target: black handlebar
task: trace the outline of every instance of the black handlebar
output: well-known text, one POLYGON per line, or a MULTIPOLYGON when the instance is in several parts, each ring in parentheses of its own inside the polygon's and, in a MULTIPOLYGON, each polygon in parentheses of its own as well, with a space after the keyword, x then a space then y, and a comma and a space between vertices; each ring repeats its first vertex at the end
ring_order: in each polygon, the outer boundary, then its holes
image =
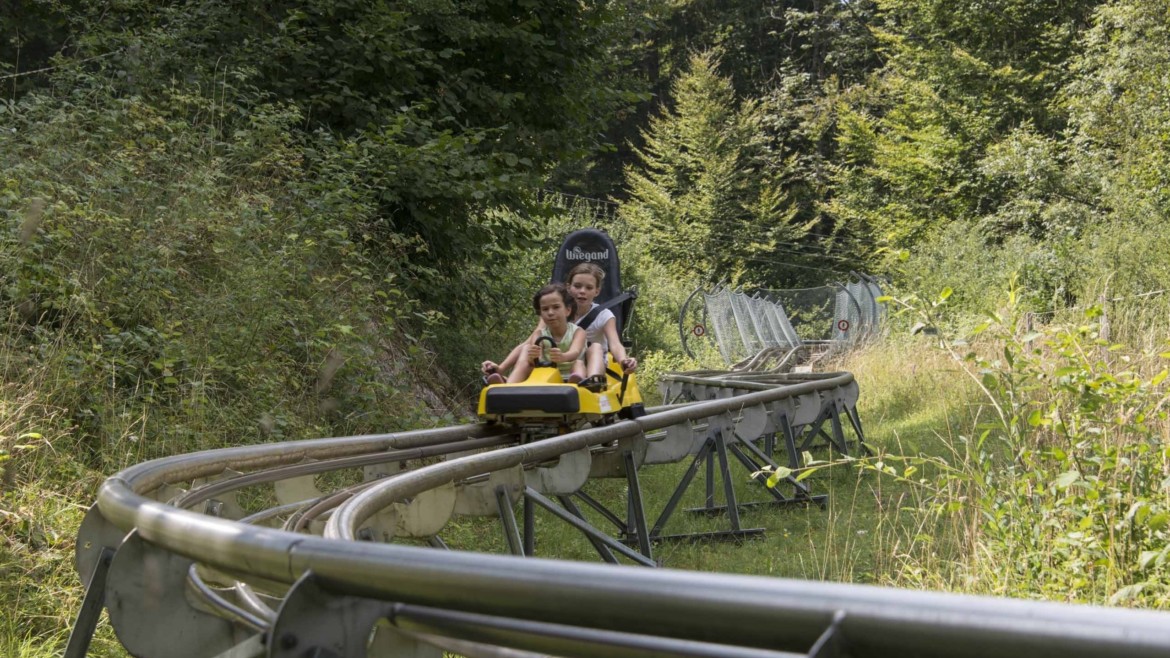
MULTIPOLYGON (((540 367, 545 368, 554 366, 553 362, 549 359, 544 357, 545 352, 542 351, 542 358, 537 359, 535 363, 535 367, 540 367)), ((556 346, 556 342, 549 336, 539 336, 536 340, 534 344, 539 346, 546 340, 550 349, 556 346)))

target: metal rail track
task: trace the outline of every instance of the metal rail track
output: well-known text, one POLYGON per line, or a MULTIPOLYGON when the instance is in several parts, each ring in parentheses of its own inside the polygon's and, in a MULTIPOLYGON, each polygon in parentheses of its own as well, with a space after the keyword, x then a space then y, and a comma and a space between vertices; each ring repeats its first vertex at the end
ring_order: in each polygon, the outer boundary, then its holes
MULTIPOLYGON (((671 539, 661 531, 697 472, 706 465, 707 511, 724 515, 732 528, 712 538, 740 538, 756 531, 740 527, 730 469, 737 461, 748 469, 773 464, 773 452, 792 464, 798 451, 822 439, 839 451, 865 450, 852 376, 698 372, 670 376, 664 384, 667 404, 646 416, 521 445, 513 428, 483 425, 230 448, 155 460, 126 469, 105 481, 79 532, 76 558, 87 593, 65 656, 83 656, 103 607, 123 645, 135 656, 339 656, 564 656, 981 656, 989 654, 1074 657, 1170 655, 1170 614, 652 568, 654 543, 671 539), (587 536, 606 565, 535 558, 532 510, 541 506, 587 536), (453 515, 498 516, 512 556, 445 550, 439 535, 453 515), (646 515, 638 479, 639 469, 688 459, 692 464, 654 524, 646 515), (580 489, 592 477, 624 477, 630 494, 625 514, 613 513, 580 489), (616 538, 598 530, 577 507, 577 500, 593 507, 619 529, 616 538), (724 505, 715 506, 715 480, 722 480, 724 505), (523 521, 513 512, 523 500, 523 521)), ((773 492, 775 504, 820 502, 803 484, 790 481, 791 496, 773 492)))

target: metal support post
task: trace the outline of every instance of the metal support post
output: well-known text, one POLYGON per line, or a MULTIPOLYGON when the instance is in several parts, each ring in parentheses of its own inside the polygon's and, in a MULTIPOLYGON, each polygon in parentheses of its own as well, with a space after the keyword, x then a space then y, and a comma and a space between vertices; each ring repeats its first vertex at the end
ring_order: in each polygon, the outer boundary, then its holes
POLYGON ((768 487, 766 483, 768 476, 762 471, 763 465, 757 462, 744 452, 743 446, 755 448, 749 444, 734 444, 729 447, 731 452, 752 474, 752 480, 760 484, 773 499, 770 501, 743 503, 738 504, 742 508, 750 508, 763 506, 794 505, 803 505, 813 501, 823 507, 828 495, 811 496, 802 483, 796 482, 792 475, 785 479, 797 487, 796 497, 786 497, 773 487, 768 487))
MULTIPOLYGON (((788 459, 788 464, 789 468, 798 468, 800 465, 800 460, 795 443, 796 439, 796 434, 787 413, 780 413, 780 424, 788 459)), ((775 451, 767 451, 766 454, 771 455, 775 451)))
POLYGON ((704 508, 711 510, 715 508, 715 493, 714 489, 715 473, 715 465, 713 459, 708 459, 706 463, 705 494, 704 508))
MULTIPOLYGON (((616 557, 610 549, 598 538, 589 533, 582 531, 586 538, 593 546, 603 561, 613 564, 619 563, 616 557)), ((570 496, 558 496, 557 498, 568 512, 584 522, 588 523, 581 511, 573 502, 570 496)), ((599 530, 598 535, 605 536, 599 530)))
POLYGON ((653 560, 651 539, 647 526, 637 471, 632 452, 627 451, 622 454, 626 470, 629 507, 640 550, 643 555, 649 559, 653 560))
POLYGON ((819 435, 831 441, 830 437, 822 431, 823 424, 828 418, 829 411, 827 407, 823 407, 819 412, 815 420, 807 426, 809 428, 803 432, 804 435, 799 450, 808 450, 812 445, 813 442, 819 435))
POLYGON ((525 497, 523 505, 523 555, 532 557, 535 553, 535 527, 534 508, 529 499, 525 497))
POLYGON ((609 552, 609 557, 613 557, 611 550, 616 550, 624 556, 644 566, 657 566, 653 561, 632 550, 613 538, 606 535, 598 530, 584 519, 574 513, 561 508, 534 489, 526 488, 524 494, 526 499, 550 512, 565 522, 582 532, 596 547, 600 544, 605 548, 606 552, 598 551, 607 562, 605 553, 609 552))
POLYGON ((505 536, 509 551, 514 555, 524 555, 524 545, 520 535, 512 505, 507 493, 507 486, 501 485, 495 488, 495 494, 500 517, 503 525, 505 536))
POLYGON ((656 539, 660 536, 663 528, 673 513, 677 505, 697 474, 700 465, 708 457, 713 446, 713 442, 708 438, 693 459, 666 505, 655 522, 650 532, 651 539, 656 539))
POLYGON ((866 456, 871 456, 873 452, 866 443, 864 434, 860 418, 855 407, 845 407, 844 411, 857 437, 858 444, 864 452, 866 456))
POLYGON ((727 454, 726 442, 724 432, 720 431, 716 435, 715 439, 721 477, 723 481, 727 513, 734 533, 741 529, 737 503, 734 488, 734 484, 731 477, 727 454))
MULTIPOLYGON (((762 452, 751 442, 742 441, 732 448, 742 457, 741 461, 754 473, 759 471, 764 464, 775 469, 779 466, 769 457, 769 453, 762 452), (745 449, 760 462, 758 463, 740 451, 745 449)), ((811 492, 808 486, 797 480, 791 475, 784 479, 794 486, 794 496, 808 498, 811 492)))
POLYGON ((627 532, 626 521, 622 519, 604 505, 583 491, 576 491, 573 495, 580 499, 590 507, 600 514, 617 528, 619 532, 627 532))
MULTIPOLYGON (((655 536, 655 540, 670 540, 697 541, 713 539, 738 541, 750 537, 764 535, 764 528, 745 529, 741 527, 734 484, 731 478, 725 438, 723 430, 711 432, 692 467, 696 464, 700 455, 706 458, 709 473, 713 473, 715 461, 719 461, 719 471, 723 481, 726 506, 718 506, 714 504, 714 474, 708 476, 707 485, 710 496, 705 507, 689 509, 688 512, 712 515, 727 512, 731 526, 730 530, 713 532, 663 536, 655 536)), ((671 500, 681 497, 680 489, 689 486, 690 478, 686 475, 671 500)), ((665 520, 660 517, 660 522, 664 524, 665 520)))
POLYGON ((64 654, 64 658, 84 658, 87 654, 89 645, 104 606, 106 578, 115 550, 108 547, 102 547, 94 570, 89 580, 82 606, 70 635, 64 654))
POLYGON ((833 402, 831 409, 830 419, 833 437, 833 442, 836 448, 845 456, 849 456, 849 451, 848 444, 845 438, 843 430, 837 402, 833 402))

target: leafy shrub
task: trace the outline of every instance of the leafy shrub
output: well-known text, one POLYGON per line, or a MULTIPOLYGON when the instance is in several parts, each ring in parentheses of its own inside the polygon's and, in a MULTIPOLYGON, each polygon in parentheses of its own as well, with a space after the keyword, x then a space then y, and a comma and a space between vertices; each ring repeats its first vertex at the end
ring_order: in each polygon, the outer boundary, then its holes
POLYGON ((956 291, 945 306, 938 309, 932 319, 946 325, 957 322, 972 327, 987 309, 995 307, 1001 291, 1016 283, 1030 308, 1047 309, 1065 306, 1075 283, 1068 272, 1068 263, 1051 244, 1037 241, 1025 236, 1012 236, 992 247, 984 236, 961 223, 954 223, 943 229, 910 252, 896 276, 897 289, 908 291, 920 291, 931 296, 947 288, 956 291))
MULTIPOLYGON (((962 355, 959 343, 944 343, 985 394, 985 420, 953 445, 954 457, 938 461, 937 478, 918 483, 929 490, 928 506, 917 512, 928 526, 950 527, 949 543, 958 551, 956 562, 940 561, 934 542, 917 541, 904 566, 903 577, 910 579, 949 572, 965 589, 999 594, 1087 602, 1163 606, 1170 598, 1166 582, 1170 541, 1169 450, 1162 439, 1168 428, 1165 360, 1170 353, 1138 353, 1103 337, 1102 309, 1096 307, 1027 333, 1018 332, 1018 298, 1013 292, 1006 307, 974 330, 973 349, 962 355)), ((898 472, 887 465, 898 460, 887 455, 880 471, 897 476, 898 472)), ((918 306, 928 323, 935 309, 918 306)))
POLYGON ((38 619, 38 623, 0 628, 0 648, 10 642, 52 645, 62 642, 80 595, 68 545, 101 479, 145 459, 251 442, 390 431, 452 421, 444 392, 424 397, 413 373, 426 371, 433 353, 424 339, 435 321, 406 290, 401 263, 415 246, 409 239, 376 245, 365 228, 375 220, 367 189, 348 184, 337 157, 302 158, 305 140, 290 128, 300 119, 295 109, 269 103, 244 86, 220 85, 213 96, 176 84, 151 101, 115 92, 101 76, 76 72, 51 90, 28 94, 0 111, 0 373, 0 453, 7 476, 0 488, 0 547, 5 573, 0 599, 17 619, 38 619))

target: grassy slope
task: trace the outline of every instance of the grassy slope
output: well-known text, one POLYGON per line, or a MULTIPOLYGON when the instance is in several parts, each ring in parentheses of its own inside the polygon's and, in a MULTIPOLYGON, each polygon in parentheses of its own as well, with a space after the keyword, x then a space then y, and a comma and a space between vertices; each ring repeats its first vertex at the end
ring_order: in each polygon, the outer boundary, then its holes
MULTIPOLYGON (((820 472, 809 479, 816 493, 829 493, 828 508, 757 509, 743 514, 744 527, 765 527, 767 536, 739 544, 668 544, 659 548, 658 557, 670 567, 841 581, 884 583, 904 581, 899 556, 917 529, 902 527, 899 509, 914 502, 911 491, 873 473, 858 474, 851 466, 839 466, 820 472)), ((65 429, 44 436, 40 447, 18 457, 19 473, 4 493, 5 556, 6 574, 0 593, 6 609, 21 611, 0 628, 0 653, 7 655, 47 656, 60 648, 83 593, 72 571, 72 544, 84 507, 105 474, 77 459, 76 437, 65 429)), ((938 452, 942 447, 939 434, 966 412, 963 401, 968 393, 962 380, 931 352, 914 350, 920 360, 905 371, 907 352, 894 346, 878 346, 840 365, 854 369, 862 388, 861 411, 872 445, 886 450, 938 452)), ((10 381, 4 389, 5 437, 53 424, 50 420, 66 411, 36 404, 36 396, 51 390, 57 373, 45 369, 38 377, 20 382, 10 381)), ((594 560, 592 549, 580 536, 544 513, 538 515, 539 554, 594 560)), ((464 520, 445 535, 453 546, 502 551, 502 538, 495 523, 464 520)), ((642 479, 651 509, 657 511, 668 497, 684 466, 680 464, 647 469, 642 479)), ((668 526, 667 532, 715 531, 726 527, 726 520, 679 513, 668 526)), ((623 482, 608 481, 590 484, 590 491, 619 510, 624 496, 623 482)), ((94 643, 94 655, 121 655, 116 641, 105 628, 94 643)), ((762 499, 742 469, 735 467, 736 486, 743 499, 762 499)), ((682 507, 701 505, 701 483, 694 484, 682 507)), ((131 449, 119 458, 124 466, 140 460, 128 436, 124 442, 131 449)), ((20 359, 9 351, 0 356, 8 366, 20 359)), ((135 415, 150 413, 144 406, 135 415)))
MULTIPOLYGON (((742 527, 766 529, 765 536, 738 543, 667 543, 656 547, 656 556, 668 567, 808 579, 885 584, 907 583, 903 556, 937 530, 923 527, 904 510, 920 505, 921 492, 873 470, 861 471, 853 464, 841 464, 818 471, 807 480, 815 494, 828 494, 827 506, 754 507, 741 514, 742 527)), ((878 344, 835 365, 853 371, 861 387, 860 411, 870 444, 881 453, 936 456, 950 455, 950 442, 973 414, 973 386, 943 354, 918 344, 878 344)), ((538 554, 594 561, 597 555, 581 535, 544 512, 537 512, 538 554)), ((702 479, 697 477, 665 529, 666 534, 728 530, 727 519, 684 513, 684 509, 702 506, 704 496, 702 479)), ((687 463, 649 467, 639 473, 651 523, 662 508, 687 467, 687 463)), ((505 544, 497 523, 487 520, 462 520, 444 536, 452 546, 503 552, 505 544)), ((592 481, 586 490, 615 510, 624 509, 625 482, 592 481)), ((761 501, 767 498, 738 463, 731 464, 739 501, 761 501)), ((598 529, 613 530, 601 517, 585 510, 598 529)), ((717 485, 717 502, 722 500, 721 483, 717 485)), ((818 459, 829 457, 825 451, 817 451, 818 459)), ((941 579, 931 584, 945 587, 941 579)))

